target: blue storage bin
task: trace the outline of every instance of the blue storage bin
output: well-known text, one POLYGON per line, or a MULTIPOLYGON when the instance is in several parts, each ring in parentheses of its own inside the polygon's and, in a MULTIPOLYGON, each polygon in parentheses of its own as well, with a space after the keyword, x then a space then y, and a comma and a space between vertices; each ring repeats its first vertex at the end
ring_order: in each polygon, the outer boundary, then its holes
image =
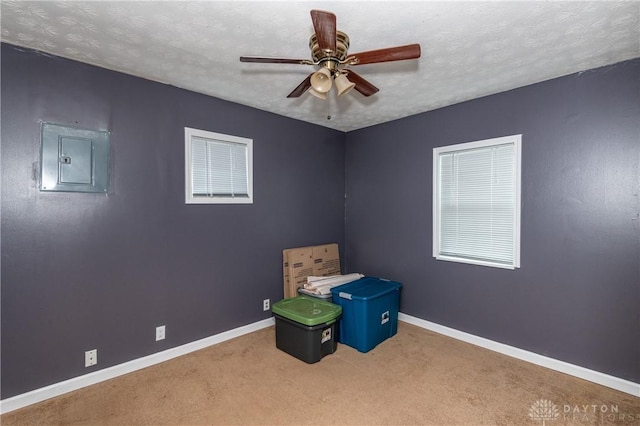
POLYGON ((401 283, 373 277, 365 277, 360 279, 331 289, 333 303, 342 306, 342 317, 339 323, 338 341, 354 348, 361 352, 368 352, 380 343, 397 333, 397 323, 401 283))

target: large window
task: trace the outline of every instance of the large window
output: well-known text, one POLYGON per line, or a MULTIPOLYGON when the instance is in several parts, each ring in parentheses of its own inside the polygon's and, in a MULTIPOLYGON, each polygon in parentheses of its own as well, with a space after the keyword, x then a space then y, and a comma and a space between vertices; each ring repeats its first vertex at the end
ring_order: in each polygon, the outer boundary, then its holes
POLYGON ((252 188, 253 184, 252 167, 252 140, 245 138, 220 134, 191 128, 185 128, 185 190, 186 194, 185 203, 192 204, 227 203, 253 203, 252 188))
POLYGON ((433 255, 436 259, 513 269, 520 266, 520 179, 521 135, 504 137, 436 148, 433 151, 433 255))

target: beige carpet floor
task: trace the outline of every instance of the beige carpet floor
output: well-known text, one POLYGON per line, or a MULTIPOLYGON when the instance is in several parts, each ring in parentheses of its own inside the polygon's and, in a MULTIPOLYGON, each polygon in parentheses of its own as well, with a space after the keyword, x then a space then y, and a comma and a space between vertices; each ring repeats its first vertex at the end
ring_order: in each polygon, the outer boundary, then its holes
POLYGON ((364 354, 344 345, 315 364, 307 364, 275 348, 275 328, 271 327, 123 376, 63 395, 1 416, 0 421, 3 426, 16 425, 493 425, 585 425, 589 424, 640 425, 640 398, 521 361, 400 322, 397 335, 364 354))

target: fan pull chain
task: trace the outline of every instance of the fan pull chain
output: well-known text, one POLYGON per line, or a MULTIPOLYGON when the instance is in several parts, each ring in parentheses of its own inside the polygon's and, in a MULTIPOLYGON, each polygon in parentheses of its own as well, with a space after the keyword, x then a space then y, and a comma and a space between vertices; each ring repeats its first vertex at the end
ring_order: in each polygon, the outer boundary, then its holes
POLYGON ((330 105, 330 99, 331 98, 327 97, 327 120, 331 120, 330 105))

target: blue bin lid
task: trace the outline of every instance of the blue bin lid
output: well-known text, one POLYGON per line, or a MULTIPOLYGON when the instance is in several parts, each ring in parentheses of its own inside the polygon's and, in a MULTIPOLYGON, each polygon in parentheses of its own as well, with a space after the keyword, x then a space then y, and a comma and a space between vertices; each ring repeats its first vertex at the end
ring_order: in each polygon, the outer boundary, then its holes
POLYGON ((364 277, 358 280, 342 285, 331 288, 332 295, 351 300, 365 300, 374 299, 385 295, 390 292, 400 290, 402 286, 401 283, 384 279, 372 277, 364 277))

